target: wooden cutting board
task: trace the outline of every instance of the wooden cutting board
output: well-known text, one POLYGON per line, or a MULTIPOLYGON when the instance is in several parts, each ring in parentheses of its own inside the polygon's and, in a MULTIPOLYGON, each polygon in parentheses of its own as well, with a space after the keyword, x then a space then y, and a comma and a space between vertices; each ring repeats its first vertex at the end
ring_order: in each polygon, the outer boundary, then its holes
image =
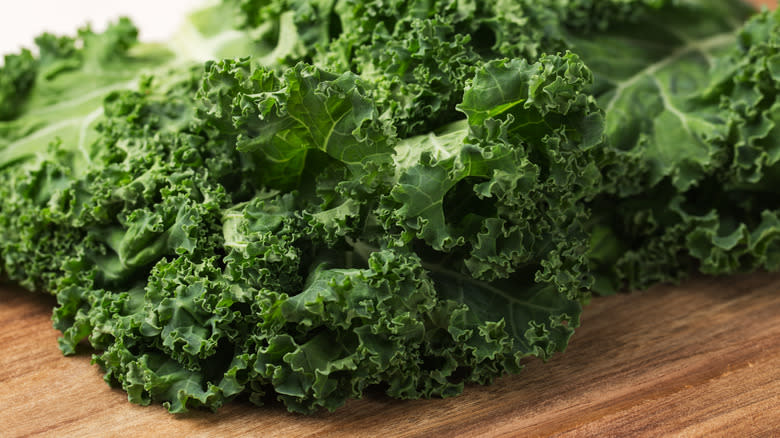
POLYGON ((447 399, 399 401, 377 395, 351 402, 336 412, 305 416, 289 414, 281 406, 257 407, 245 402, 232 402, 217 413, 194 412, 181 416, 170 415, 160 406, 142 407, 130 404, 122 391, 107 387, 87 354, 68 358, 61 356, 56 343, 58 333, 51 327, 50 316, 54 301, 50 296, 29 293, 9 286, 0 287, 0 436, 46 435, 51 436, 278 436, 301 437, 344 436, 576 436, 780 436, 780 274, 757 274, 742 277, 696 279, 679 286, 657 287, 647 292, 594 299, 582 317, 583 324, 565 354, 556 356, 549 362, 531 361, 521 374, 500 379, 492 387, 469 386, 463 396, 447 399))

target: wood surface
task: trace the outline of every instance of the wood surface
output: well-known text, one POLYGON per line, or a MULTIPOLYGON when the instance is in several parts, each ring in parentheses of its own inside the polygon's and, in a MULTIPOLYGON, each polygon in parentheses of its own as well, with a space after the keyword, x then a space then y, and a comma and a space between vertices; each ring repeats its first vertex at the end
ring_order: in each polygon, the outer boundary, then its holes
MULTIPOLYGON (((771 9, 773 9, 777 6, 778 2, 778 0, 748 0, 748 3, 750 3, 758 7, 763 6, 765 6, 771 9)), ((716 1, 718 0, 713 0, 716 1)))
POLYGON ((657 287, 647 292, 598 298, 585 310, 581 326, 567 352, 546 363, 532 360, 521 374, 500 378, 492 387, 469 386, 462 396, 446 399, 398 401, 377 394, 353 401, 337 411, 307 417, 287 413, 280 405, 259 408, 243 401, 232 402, 217 413, 200 411, 174 417, 160 406, 141 407, 128 403, 124 393, 105 384, 97 367, 90 364, 89 353, 67 358, 60 354, 50 319, 54 299, 7 286, 0 288, 0 349, 0 426, 0 436, 231 436, 321 437, 326 436, 464 436, 722 436, 727 437, 780 436, 780 274, 755 274, 749 276, 695 279, 678 286, 657 287))

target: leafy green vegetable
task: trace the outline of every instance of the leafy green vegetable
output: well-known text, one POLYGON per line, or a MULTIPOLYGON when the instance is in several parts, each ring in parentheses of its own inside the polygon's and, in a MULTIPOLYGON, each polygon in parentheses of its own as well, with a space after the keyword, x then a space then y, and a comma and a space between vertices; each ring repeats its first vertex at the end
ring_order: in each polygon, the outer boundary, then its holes
POLYGON ((760 268, 774 270, 778 267, 777 204, 773 199, 776 162, 777 76, 772 73, 772 60, 777 53, 778 14, 762 13, 738 29, 734 18, 746 15, 743 4, 719 9, 692 6, 662 10, 645 29, 617 28, 597 38, 579 43, 577 50, 601 80, 595 84, 594 93, 607 114, 608 162, 603 167, 607 182, 604 195, 594 203, 594 210, 604 212, 593 238, 600 250, 594 253, 601 272, 597 289, 604 294, 627 288, 643 288, 660 281, 674 280, 696 268, 707 274, 724 274, 760 268), (599 47, 612 47, 608 61, 599 47))
POLYGON ((297 413, 336 408, 374 386, 399 399, 459 394, 466 383, 487 383, 498 376, 519 371, 527 357, 546 359, 565 349, 592 291, 607 293, 677 278, 694 267, 712 273, 779 266, 777 206, 771 195, 780 156, 774 146, 778 13, 763 12, 737 31, 748 10, 732 0, 717 7, 698 1, 372 0, 227 0, 195 14, 168 46, 136 44, 136 27, 122 19, 101 35, 84 28, 75 38, 44 35, 37 40, 39 54, 8 55, 0 74, 0 254, 4 275, 28 287, 57 295, 54 324, 62 333, 60 348, 69 355, 86 339, 109 382, 123 387, 133 403, 164 403, 172 413, 198 407, 214 409, 242 393, 259 405, 272 396, 297 413))

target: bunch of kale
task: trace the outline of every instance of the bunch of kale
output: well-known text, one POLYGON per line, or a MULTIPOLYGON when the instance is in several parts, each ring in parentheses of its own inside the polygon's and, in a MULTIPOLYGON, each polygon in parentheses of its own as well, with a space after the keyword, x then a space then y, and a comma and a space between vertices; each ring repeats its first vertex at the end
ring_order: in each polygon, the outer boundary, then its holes
POLYGON ((192 16, 187 29, 168 46, 135 44, 137 29, 125 19, 98 35, 86 27, 74 38, 42 35, 38 52, 7 56, 0 74, 0 266, 9 279, 56 295, 55 326, 62 331, 61 348, 68 355, 85 339, 95 350, 94 361, 138 403, 163 402, 174 413, 201 406, 214 409, 242 393, 260 405, 270 394, 298 413, 337 407, 374 386, 399 399, 455 395, 469 382, 487 383, 498 376, 519 371, 528 356, 546 359, 565 347, 592 292, 607 293, 676 279, 694 269, 717 274, 780 266, 780 207, 773 187, 780 181, 779 14, 764 12, 742 23, 752 12, 740 2, 637 0, 532 1, 528 0, 229 0, 192 16))

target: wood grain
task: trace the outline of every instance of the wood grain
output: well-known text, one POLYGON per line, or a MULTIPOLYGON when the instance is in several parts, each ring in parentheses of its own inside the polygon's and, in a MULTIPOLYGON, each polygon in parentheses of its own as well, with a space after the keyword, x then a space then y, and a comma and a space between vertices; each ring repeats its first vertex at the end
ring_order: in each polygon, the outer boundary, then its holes
POLYGON ((86 354, 68 359, 60 355, 56 345, 57 332, 51 328, 50 315, 54 300, 9 287, 0 288, 0 318, 2 322, 0 365, 0 424, 7 426, 1 436, 162 436, 278 436, 301 437, 342 436, 664 436, 780 436, 780 275, 760 274, 726 279, 698 279, 676 287, 659 287, 647 292, 596 299, 583 315, 583 327, 577 332, 568 351, 545 364, 535 360, 519 375, 502 378, 490 387, 468 387, 464 395, 450 399, 399 401, 376 395, 351 402, 336 412, 305 417, 287 413, 280 405, 259 408, 242 401, 232 402, 217 413, 195 412, 182 416, 171 416, 161 406, 141 407, 128 403, 124 392, 107 387, 86 354))

